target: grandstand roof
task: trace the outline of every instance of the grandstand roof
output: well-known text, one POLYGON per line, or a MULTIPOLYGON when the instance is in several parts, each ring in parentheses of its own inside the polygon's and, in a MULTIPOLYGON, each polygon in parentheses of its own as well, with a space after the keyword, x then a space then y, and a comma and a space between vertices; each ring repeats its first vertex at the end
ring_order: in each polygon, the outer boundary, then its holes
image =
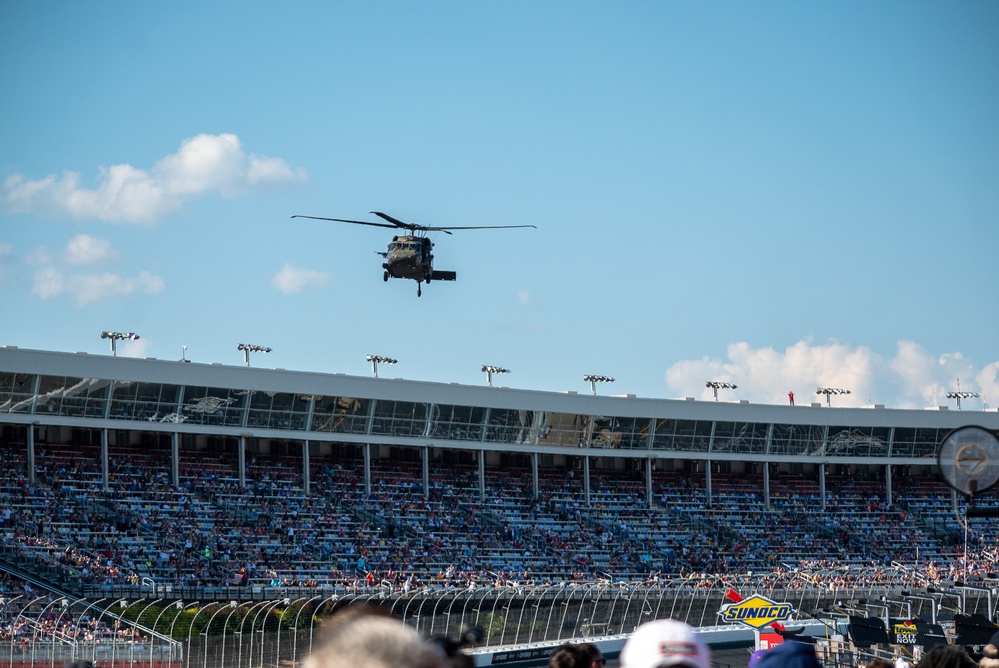
POLYGON ((938 444, 950 430, 973 423, 999 432, 999 412, 831 407, 820 405, 792 406, 576 394, 284 370, 32 350, 0 346, 0 424, 35 424, 107 429, 126 429, 300 440, 317 440, 499 450, 515 445, 530 452, 566 452, 633 457, 660 456, 694 459, 829 460, 926 464, 935 457, 938 444))

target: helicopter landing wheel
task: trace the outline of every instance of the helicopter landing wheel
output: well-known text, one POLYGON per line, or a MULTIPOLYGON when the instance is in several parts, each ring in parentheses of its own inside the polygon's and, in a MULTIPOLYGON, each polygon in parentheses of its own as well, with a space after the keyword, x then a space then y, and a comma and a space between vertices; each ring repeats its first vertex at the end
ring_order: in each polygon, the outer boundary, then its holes
POLYGON ((417 294, 419 298, 422 294, 422 290, 421 288, 422 286, 418 284, 418 289, 417 294))
POLYGON ((389 280, 389 275, 388 271, 385 271, 383 274, 383 281, 386 282, 389 280))

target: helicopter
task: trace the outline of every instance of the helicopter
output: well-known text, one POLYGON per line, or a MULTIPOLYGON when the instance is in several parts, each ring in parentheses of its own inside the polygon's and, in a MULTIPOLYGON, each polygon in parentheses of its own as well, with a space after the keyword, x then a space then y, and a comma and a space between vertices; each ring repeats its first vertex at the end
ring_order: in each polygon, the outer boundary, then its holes
POLYGON ((369 212, 388 222, 376 222, 302 215, 293 215, 292 218, 301 218, 407 230, 409 233, 394 236, 386 252, 375 251, 385 259, 383 278, 386 282, 391 278, 413 279, 418 283, 417 296, 422 296, 422 284, 434 281, 456 281, 456 271, 434 270, 433 265, 433 242, 426 236, 427 232, 441 231, 451 236, 452 230, 528 228, 537 228, 534 225, 478 226, 427 226, 404 222, 382 212, 373 211, 369 212))

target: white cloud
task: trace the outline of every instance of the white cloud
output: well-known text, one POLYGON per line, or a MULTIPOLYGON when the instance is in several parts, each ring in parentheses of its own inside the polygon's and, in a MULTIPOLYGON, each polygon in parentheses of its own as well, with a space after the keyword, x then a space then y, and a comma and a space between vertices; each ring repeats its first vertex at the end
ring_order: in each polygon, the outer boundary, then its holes
POLYGON ((995 362, 985 366, 975 377, 975 381, 980 389, 983 399, 988 405, 993 406, 999 405, 999 362, 995 362))
POLYGON ((166 284, 162 278, 145 271, 133 276, 123 276, 109 272, 88 274, 71 274, 65 275, 59 270, 53 267, 48 267, 35 273, 32 293, 44 299, 66 296, 70 297, 77 306, 85 306, 92 303, 116 297, 127 296, 137 293, 144 294, 158 294, 164 290, 166 284))
MULTIPOLYGON (((165 290, 165 282, 162 278, 147 271, 141 271, 135 276, 125 276, 108 271, 97 271, 86 273, 68 273, 54 259, 47 249, 39 248, 32 253, 29 262, 37 266, 32 281, 32 294, 44 300, 67 296, 79 307, 108 299, 136 294, 157 294, 165 290)), ((118 253, 107 240, 81 234, 70 240, 58 256, 65 265, 74 266, 86 264, 97 264, 118 258, 118 253)))
POLYGON ((8 243, 0 243, 0 286, 5 286, 13 272, 11 268, 13 257, 13 245, 8 243))
POLYGON ((530 291, 523 289, 516 291, 515 295, 516 301, 520 304, 525 305, 531 303, 532 297, 530 291))
POLYGON ((109 241, 81 233, 73 238, 67 245, 64 255, 66 263, 73 265, 96 263, 116 258, 118 253, 112 249, 109 241))
POLYGON ((754 348, 744 342, 729 344, 725 360, 708 358, 678 362, 666 370, 666 385, 679 396, 692 396, 707 400, 713 398, 712 390, 705 387, 705 380, 732 382, 739 387, 735 390, 725 390, 723 396, 731 400, 745 399, 755 403, 787 403, 787 391, 794 391, 799 404, 807 402, 825 402, 825 398, 814 393, 818 387, 849 389, 851 394, 832 397, 835 406, 864 406, 877 403, 896 408, 920 408, 951 404, 945 393, 957 388, 958 378, 962 390, 977 392, 992 406, 999 400, 999 361, 978 370, 958 352, 934 357, 913 341, 899 341, 894 357, 887 359, 862 346, 852 346, 838 342, 818 344, 808 341, 801 341, 783 351, 766 348, 754 348))
POLYGON ((89 189, 82 186, 79 172, 66 171, 60 178, 53 175, 37 180, 31 180, 19 174, 10 175, 4 182, 3 197, 9 211, 115 222, 152 223, 164 215, 181 207, 189 198, 215 191, 225 197, 234 197, 265 186, 305 181, 304 169, 293 170, 282 158, 254 155, 243 150, 239 138, 233 134, 202 134, 183 141, 178 151, 161 159, 148 171, 124 163, 100 168, 96 188, 89 189))
POLYGON ((116 351, 118 356, 133 358, 142 358, 150 356, 150 352, 153 346, 151 341, 141 336, 138 340, 131 339, 127 339, 116 342, 116 351))
POLYGON ((32 293, 43 299, 48 299, 56 297, 63 293, 64 287, 63 275, 60 271, 53 267, 46 267, 35 272, 33 283, 32 293))
POLYGON ((287 262, 276 275, 272 276, 271 283, 274 288, 286 294, 299 292, 305 289, 313 289, 320 288, 327 284, 330 277, 329 274, 313 270, 298 268, 287 262))

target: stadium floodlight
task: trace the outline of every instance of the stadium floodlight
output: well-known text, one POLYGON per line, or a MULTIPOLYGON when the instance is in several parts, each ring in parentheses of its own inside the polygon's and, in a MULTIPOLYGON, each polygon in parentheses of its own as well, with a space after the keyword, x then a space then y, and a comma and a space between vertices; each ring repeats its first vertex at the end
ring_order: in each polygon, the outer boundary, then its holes
POLYGON ((252 344, 239 343, 236 349, 243 351, 246 366, 250 366, 249 356, 250 352, 258 352, 269 353, 272 349, 269 347, 252 344))
POLYGON ((116 356, 116 342, 119 340, 137 340, 140 338, 137 334, 130 332, 125 333, 113 331, 102 331, 101 336, 102 339, 109 339, 111 351, 113 356, 116 356))
POLYGON ((612 377, 594 374, 587 374, 583 376, 584 380, 590 383, 591 393, 595 395, 596 393, 596 383, 601 382, 613 382, 616 380, 612 377))
POLYGON ((706 387, 713 389, 714 399, 716 401, 718 401, 718 389, 736 389, 737 385, 726 382, 716 381, 706 381, 706 387))
POLYGON ((957 403, 957 407, 959 411, 962 410, 961 405, 961 399, 977 398, 981 396, 977 393, 964 391, 955 391, 953 392, 948 392, 945 396, 949 399, 956 399, 957 403))
POLYGON ((373 376, 377 379, 378 375, 377 365, 380 363, 387 364, 396 364, 398 360, 389 357, 374 355, 367 355, 365 359, 371 363, 373 376))
POLYGON ((816 394, 826 395, 826 401, 827 407, 831 405, 831 395, 839 395, 850 394, 852 391, 845 389, 824 387, 822 388, 818 388, 816 394))
POLYGON ((481 369, 486 375, 488 386, 492 387, 492 374, 505 374, 510 373, 509 369, 491 365, 482 365, 481 369))

